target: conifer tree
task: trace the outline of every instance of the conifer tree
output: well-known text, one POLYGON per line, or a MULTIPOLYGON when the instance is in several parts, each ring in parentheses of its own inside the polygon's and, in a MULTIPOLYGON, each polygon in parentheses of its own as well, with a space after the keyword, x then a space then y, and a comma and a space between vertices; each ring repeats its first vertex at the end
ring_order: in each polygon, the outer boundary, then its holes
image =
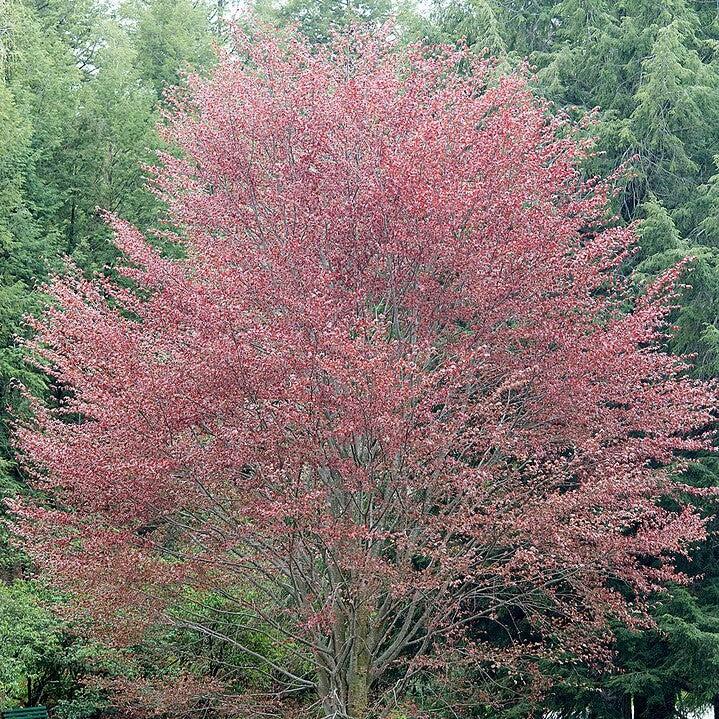
POLYGON ((718 78, 709 68, 705 68, 694 50, 687 47, 692 35, 689 18, 675 18, 658 30, 649 55, 642 63, 642 76, 634 96, 635 107, 629 118, 626 131, 630 151, 637 155, 636 167, 639 174, 639 182, 675 209, 686 204, 698 182, 706 175, 710 159, 709 150, 716 145, 717 134, 713 128, 719 119, 719 92, 710 83, 718 78))
POLYGON ((255 0, 251 5, 255 14, 265 19, 280 25, 296 24, 300 31, 312 44, 326 44, 332 39, 333 35, 354 26, 377 29, 394 16, 395 7, 392 0, 255 0))
POLYGON ((214 63, 213 38, 213 9, 209 2, 186 0, 125 0, 120 9, 120 18, 128 22, 132 50, 135 54, 134 67, 142 81, 149 86, 157 98, 161 99, 165 90, 180 83, 183 73, 190 71, 200 71, 214 63))
POLYGON ((440 0, 434 4, 429 22, 425 24, 425 36, 427 41, 440 43, 460 41, 471 49, 479 51, 488 51, 493 57, 500 57, 506 54, 506 43, 501 33, 496 11, 488 0, 440 0))

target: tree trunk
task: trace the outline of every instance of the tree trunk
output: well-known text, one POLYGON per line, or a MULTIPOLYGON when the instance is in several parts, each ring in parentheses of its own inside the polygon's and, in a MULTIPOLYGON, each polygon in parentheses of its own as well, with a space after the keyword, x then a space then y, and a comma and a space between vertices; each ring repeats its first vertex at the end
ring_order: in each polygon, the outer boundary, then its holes
POLYGON ((634 719, 633 710, 633 700, 632 695, 624 694, 622 695, 618 695, 615 700, 617 715, 623 719, 634 719))
POLYGON ((364 719, 368 716, 369 700, 369 676, 371 659, 368 646, 369 628, 369 605, 363 601, 356 610, 355 621, 355 632, 353 654, 350 666, 348 681, 348 712, 351 719, 364 719))
POLYGON ((713 708, 714 719, 719 719, 719 694, 715 694, 713 698, 712 704, 713 708))
POLYGON ((662 703, 655 707, 652 715, 652 719, 673 719, 676 714, 676 696, 672 694, 670 695, 665 695, 662 703))
POLYGON ((67 253, 71 255, 74 250, 76 245, 75 237, 76 233, 75 227, 76 221, 76 204, 74 194, 71 205, 69 228, 68 226, 68 234, 67 253))
POLYGON ((635 695, 634 701, 635 705, 634 719, 672 719, 675 714, 675 710, 676 698, 674 694, 668 694, 661 697, 656 697, 653 701, 649 701, 648 697, 640 695, 635 695))

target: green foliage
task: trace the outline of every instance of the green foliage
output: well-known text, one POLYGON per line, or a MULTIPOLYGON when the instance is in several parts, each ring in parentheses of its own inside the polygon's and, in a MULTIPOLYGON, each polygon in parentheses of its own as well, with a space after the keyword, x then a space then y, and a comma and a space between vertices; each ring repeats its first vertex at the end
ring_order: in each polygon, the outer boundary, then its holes
MULTIPOLYGON (((706 183, 697 188, 694 199, 689 205, 688 212, 692 225, 696 227, 694 235, 697 242, 706 246, 719 247, 719 174, 713 174, 706 183)), ((714 165, 719 167, 719 156, 714 156, 714 165)))
POLYGON ((716 578, 704 585, 696 595, 681 587, 674 587, 660 602, 654 612, 657 628, 651 631, 636 633, 619 630, 619 650, 625 658, 623 673, 614 679, 613 684, 627 693, 645 697, 646 714, 659 715, 666 704, 672 705, 684 692, 690 706, 700 704, 713 696, 719 689, 719 609, 716 602, 716 578))
POLYGON ((155 107, 157 97, 154 91, 142 78, 137 67, 138 54, 126 32, 116 25, 105 23, 105 44, 96 54, 97 71, 91 81, 83 83, 77 94, 77 109, 71 146, 65 158, 73 170, 67 187, 71 194, 66 248, 84 268, 97 269, 112 261, 114 253, 109 243, 109 234, 103 220, 98 216, 97 207, 121 215, 142 226, 147 226, 157 214, 158 206, 152 195, 144 187, 143 165, 152 161, 154 148, 158 146, 155 129, 158 119, 155 107))
POLYGON ((82 688, 80 682, 96 652, 94 648, 72 636, 51 610, 58 599, 33 582, 17 581, 9 585, 0 585, 0 698, 0 706, 12 706, 41 703, 61 706, 58 716, 73 719, 92 716, 104 702, 98 693, 82 688), (77 710, 84 706, 84 714, 77 710))
POLYGON ((28 676, 37 678, 41 675, 46 664, 61 651, 62 642, 59 633, 59 623, 50 612, 39 605, 29 585, 19 582, 9 586, 0 586, 0 644, 3 648, 0 658, 0 684, 4 702, 21 699, 26 691, 25 683, 28 676))
POLYGON ((133 62, 139 76, 153 92, 156 98, 161 98, 165 89, 179 84, 183 73, 190 70, 201 70, 214 62, 212 17, 209 4, 187 0, 127 0, 120 8, 120 17, 128 22, 134 55, 133 62))
POLYGON ((296 24, 301 32, 313 43, 322 44, 329 42, 334 34, 343 32, 354 26, 362 26, 366 28, 377 28, 389 20, 395 9, 391 0, 255 0, 251 4, 254 13, 261 18, 281 26, 296 24))
POLYGON ((674 208, 686 202, 699 178, 705 176, 709 159, 707 152, 716 140, 715 132, 706 129, 716 123, 719 106, 719 96, 710 83, 716 82, 716 74, 704 66, 696 52, 690 49, 693 37, 690 20, 675 18, 658 30, 649 55, 642 63, 642 78, 633 97, 636 104, 627 124, 627 136, 631 143, 631 149, 638 154, 639 178, 674 208))
POLYGON ((443 43, 453 43, 459 40, 475 51, 486 51, 495 56, 503 56, 506 52, 506 44, 501 33, 496 11, 487 0, 444 0, 435 3, 430 20, 424 27, 425 38, 428 42, 443 43))
MULTIPOLYGON (((13 0, 0 5, 0 25, 5 28, 0 47, 1 74, 0 79, 0 403, 0 495, 4 497, 17 492, 18 482, 9 445, 7 407, 18 402, 16 382, 21 381, 35 392, 43 391, 45 381, 25 364, 15 336, 24 334, 22 317, 36 308, 38 303, 37 286, 46 278, 48 268, 56 266, 61 249, 60 235, 48 220, 51 210, 61 206, 60 193, 52 181, 43 176, 46 164, 56 158, 69 111, 66 107, 67 95, 76 84, 77 74, 70 55, 60 39, 46 35, 39 18, 32 8, 13 0)), ((10 558, 3 553, 1 563, 6 566, 10 558)))

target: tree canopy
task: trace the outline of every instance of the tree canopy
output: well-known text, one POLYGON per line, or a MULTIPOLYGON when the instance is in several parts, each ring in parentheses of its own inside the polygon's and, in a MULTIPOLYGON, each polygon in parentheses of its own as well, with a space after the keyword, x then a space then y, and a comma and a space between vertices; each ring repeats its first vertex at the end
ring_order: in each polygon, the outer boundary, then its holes
POLYGON ((299 39, 236 35, 247 61, 223 60, 207 81, 193 80, 188 94, 175 97, 164 136, 180 153, 163 153, 153 176, 186 257, 171 262, 124 221, 114 220, 117 245, 131 264, 118 270, 144 297, 106 280, 85 281, 77 270, 50 287, 53 306, 36 325, 32 348, 64 395, 17 434, 27 467, 57 502, 16 504, 31 556, 113 643, 135 645, 167 623, 253 654, 221 617, 245 611, 255 631, 272 633, 277 650, 293 645, 284 660, 263 656, 276 695, 313 692, 326 715, 362 718, 393 702, 422 664, 518 674, 531 686, 542 656, 587 662, 600 656, 610 617, 634 624, 659 582, 682 581, 671 560, 704 536, 702 521, 690 506, 662 508, 662 495, 683 504, 671 477, 682 457, 708 449, 715 397, 709 386, 686 376, 686 363, 661 349, 676 271, 665 273, 626 306, 634 286, 618 272, 635 242, 632 231, 613 226, 607 213, 611 185, 581 177, 586 148, 569 122, 553 117, 517 73, 492 82, 488 64, 464 51, 396 53, 385 41, 347 39, 322 50, 299 39), (216 621, 177 615, 188 589, 194 590, 197 610, 216 621), (501 627, 512 643, 493 640, 501 627))
MULTIPOLYGON (((716 52, 719 28, 715 3, 692 0, 657 3, 644 0, 428 0, 424 2, 257 0, 240 5, 222 0, 79 0, 6 0, 0 7, 0 397, 0 484, 3 496, 48 501, 21 466, 11 440, 10 416, 27 421, 34 401, 61 407, 73 393, 45 374, 25 343, 34 331, 25 316, 38 316, 50 301, 43 284, 71 262, 78 282, 104 276, 103 298, 118 279, 129 292, 137 291, 136 280, 116 273, 125 262, 103 214, 108 210, 138 228, 163 258, 178 257, 194 268, 185 215, 174 215, 172 196, 147 190, 148 169, 162 152, 169 169, 183 154, 192 159, 195 144, 161 128, 187 101, 188 72, 206 76, 219 55, 247 61, 245 44, 235 45, 228 23, 234 16, 244 28, 257 26, 247 8, 271 27, 295 27, 308 43, 308 64, 333 53, 334 38, 389 32, 396 51, 419 41, 430 55, 442 57, 441 45, 471 50, 458 66, 461 77, 483 66, 482 92, 521 77, 538 111, 576 143, 595 137, 594 150, 576 154, 577 181, 612 177, 606 215, 579 233, 588 239, 603 226, 636 238, 639 244, 609 271, 625 292, 620 311, 631 314, 673 266, 683 263, 666 330, 653 346, 691 359, 681 376, 712 380, 719 370, 717 177, 719 90, 716 52)), ((466 633, 503 658, 492 672, 480 661, 457 662, 439 681, 428 663, 405 681, 405 714, 415 717, 419 703, 437 716, 526 716, 550 708, 562 717, 626 718, 632 705, 636 719, 670 717, 719 697, 719 682, 711 668, 716 661, 716 548, 713 536, 715 504, 708 492, 717 485, 715 459, 708 452, 691 450, 672 469, 672 478, 694 485, 684 496, 657 499, 663 511, 676 512, 683 502, 709 521, 710 539, 675 561, 690 583, 667 586, 646 598, 655 626, 622 626, 621 616, 610 620, 617 652, 600 666, 582 661, 582 651, 572 646, 568 657, 526 650, 537 639, 532 622, 512 610, 493 621, 468 622, 466 633), (511 673, 503 662, 514 644, 526 648, 511 673), (682 474, 684 459, 700 460, 682 474), (541 684, 554 686, 538 700, 541 684)), ((295 661, 302 650, 291 642, 279 648, 280 634, 245 608, 227 614, 227 598, 187 582, 173 607, 173 622, 156 625, 140 646, 103 648, 89 639, 85 623, 67 615, 67 595, 49 590, 36 576, 39 566, 10 539, 5 525, 0 532, 3 586, 0 649, 0 687, 5 705, 43 700, 59 718, 80 719, 120 711, 135 719, 143 712, 202 710, 232 715, 240 703, 216 683, 228 674, 236 685, 270 694, 279 680, 267 660, 307 679, 310 664, 295 661), (231 648, 214 635, 223 632, 238 640, 231 648), (201 624, 204 633, 179 624, 201 624), (118 705, 107 709, 110 694, 118 705)), ((401 678, 410 650, 402 652, 384 680, 373 680, 373 697, 401 678)), ((209 198, 235 186, 236 174, 205 179, 209 198)), ((165 520, 141 527, 143 537, 166 532, 169 546, 179 541, 165 520)), ((302 717, 311 691, 305 687, 290 703, 302 717)), ((527 137, 512 123, 508 147, 518 150, 527 137)), ((227 207, 213 207, 218 217, 235 218, 237 210, 229 199, 227 207)), ((218 157, 238 146, 234 139, 214 146, 218 157)), ((286 34, 264 27, 274 42, 287 42, 286 34)), ((621 584, 612 586, 628 601, 638 598, 621 584)), ((459 339, 472 329, 461 320, 455 328, 459 339)), ((190 97, 209 85, 192 79, 190 97)), ((206 232, 214 238, 227 228, 221 223, 206 232)), ((411 172, 416 188, 428 180, 411 172)), ((459 108, 451 120, 465 127, 459 108)), ((217 107, 229 107, 230 97, 221 97, 217 107)), ((269 118, 267 128, 278 127, 279 118, 269 118)), ((258 602, 251 591, 241 601, 258 602)), ((355 48, 345 54, 350 68, 355 48)), ((449 119, 437 131, 450 132, 449 119)), ((387 309, 378 301, 377 317, 387 309)), ((206 356, 198 346, 195 361, 206 356)))

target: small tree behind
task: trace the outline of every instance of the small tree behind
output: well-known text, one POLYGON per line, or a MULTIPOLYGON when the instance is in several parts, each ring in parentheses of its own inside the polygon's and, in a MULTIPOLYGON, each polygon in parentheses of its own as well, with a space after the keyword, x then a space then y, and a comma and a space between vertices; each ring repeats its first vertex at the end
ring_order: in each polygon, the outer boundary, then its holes
POLYGON ((116 644, 134 643, 159 622, 197 631, 265 662, 278 696, 312 690, 326 716, 360 718, 397 699, 418 670, 471 664, 487 673, 531 671, 539 657, 601 659, 601 636, 610 617, 631 621, 641 614, 643 597, 675 574, 670 557, 704 535, 702 523, 690 510, 660 508, 657 499, 674 491, 670 476, 683 468, 677 453, 703 449, 714 398, 707 386, 684 377, 685 363, 661 351, 672 272, 634 302, 619 269, 634 240, 631 230, 606 228, 607 184, 582 180, 578 165, 585 153, 564 121, 552 118, 518 74, 491 83, 488 65, 461 52, 392 54, 382 42, 340 45, 311 52, 300 40, 261 36, 254 44, 237 37, 238 55, 223 59, 209 81, 195 80, 171 111, 166 135, 183 153, 165 156, 154 180, 187 252, 185 261, 164 260, 129 224, 112 221, 140 294, 70 274, 51 288, 56 302, 39 325, 35 349, 65 394, 58 407, 36 408, 37 422, 17 435, 38 486, 53 494, 54 506, 17 508, 29 520, 22 528, 39 565, 73 594, 79 612, 89 612, 98 633, 116 644), (241 614, 283 651, 258 657, 234 621, 241 614))

